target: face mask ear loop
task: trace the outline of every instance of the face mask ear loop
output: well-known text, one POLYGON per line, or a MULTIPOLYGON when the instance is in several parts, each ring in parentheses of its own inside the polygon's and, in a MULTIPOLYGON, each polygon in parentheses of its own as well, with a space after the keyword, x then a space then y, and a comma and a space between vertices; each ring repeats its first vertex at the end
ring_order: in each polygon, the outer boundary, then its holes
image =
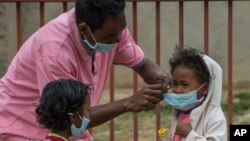
MULTIPOLYGON (((205 100, 206 96, 207 95, 203 95, 203 97, 199 100, 197 101, 202 102, 205 100)), ((203 83, 197 90, 197 93, 200 89, 201 88, 207 83, 203 83)))
POLYGON ((88 25, 88 29, 92 37, 95 42, 96 45, 97 43, 97 42, 89 27, 88 25))
POLYGON ((80 115, 79 113, 78 115, 81 120, 83 120, 83 116, 82 118, 80 115))
POLYGON ((204 82, 196 91, 198 92, 205 84, 204 82))

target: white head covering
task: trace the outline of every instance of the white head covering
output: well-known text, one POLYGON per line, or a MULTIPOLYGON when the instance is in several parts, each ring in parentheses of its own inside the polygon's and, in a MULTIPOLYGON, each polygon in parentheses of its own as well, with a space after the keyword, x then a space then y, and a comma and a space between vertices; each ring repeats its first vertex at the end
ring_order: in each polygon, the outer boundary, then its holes
POLYGON ((209 88, 208 92, 207 99, 209 99, 208 103, 206 104, 213 105, 220 105, 221 101, 222 91, 222 70, 220 66, 213 60, 209 57, 205 55, 204 56, 203 58, 209 70, 210 76, 209 88))
POLYGON ((193 110, 191 115, 189 119, 195 122, 191 122, 193 127, 196 127, 202 117, 203 114, 205 114, 210 106, 220 107, 222 92, 222 70, 219 64, 217 63, 212 59, 206 55, 204 55, 203 58, 206 64, 210 74, 209 84, 208 93, 206 98, 202 105, 193 110), (194 115, 196 116, 193 116, 194 115))

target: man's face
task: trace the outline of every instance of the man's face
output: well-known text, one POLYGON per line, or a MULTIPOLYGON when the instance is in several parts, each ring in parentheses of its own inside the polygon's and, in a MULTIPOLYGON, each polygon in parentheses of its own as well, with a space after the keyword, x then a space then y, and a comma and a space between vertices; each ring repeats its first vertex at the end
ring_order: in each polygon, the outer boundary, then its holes
MULTIPOLYGON (((92 33, 96 41, 96 42, 104 44, 112 44, 117 43, 119 42, 121 38, 121 34, 122 30, 126 27, 127 23, 126 22, 126 18, 124 12, 122 12, 117 17, 110 19, 106 19, 108 20, 103 23, 103 27, 101 29, 97 29, 92 33)), ((91 42, 94 43, 94 38, 89 35, 91 31, 89 29, 88 33, 85 34, 86 38, 91 42)))

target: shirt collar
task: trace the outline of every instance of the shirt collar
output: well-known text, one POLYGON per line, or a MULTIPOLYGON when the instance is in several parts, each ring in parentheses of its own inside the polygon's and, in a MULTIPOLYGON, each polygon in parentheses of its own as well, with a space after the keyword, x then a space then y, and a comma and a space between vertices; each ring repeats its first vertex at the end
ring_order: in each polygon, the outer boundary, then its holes
POLYGON ((57 134, 58 133, 49 132, 48 136, 53 137, 61 138, 62 139, 65 141, 69 141, 69 140, 57 134))

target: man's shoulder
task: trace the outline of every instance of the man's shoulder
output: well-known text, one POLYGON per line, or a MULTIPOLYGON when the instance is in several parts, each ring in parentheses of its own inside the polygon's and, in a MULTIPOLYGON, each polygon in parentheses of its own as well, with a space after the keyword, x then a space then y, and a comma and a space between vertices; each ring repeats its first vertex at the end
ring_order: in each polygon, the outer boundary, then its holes
POLYGON ((43 36, 44 38, 48 37, 47 38, 53 39, 53 37, 62 36, 66 36, 71 33, 72 33, 72 27, 76 26, 71 21, 73 20, 74 22, 74 9, 67 12, 61 14, 57 17, 54 19, 50 21, 38 30, 37 34, 39 35, 37 36, 43 36))
POLYGON ((72 15, 69 14, 72 14, 72 10, 65 13, 64 13, 48 23, 37 32, 34 38, 36 38, 38 44, 36 45, 39 45, 48 49, 49 48, 54 48, 54 49, 63 47, 64 46, 68 46, 72 43, 69 42, 72 42, 71 38, 71 34, 74 32, 71 26, 72 26, 70 22, 69 21, 72 15))

